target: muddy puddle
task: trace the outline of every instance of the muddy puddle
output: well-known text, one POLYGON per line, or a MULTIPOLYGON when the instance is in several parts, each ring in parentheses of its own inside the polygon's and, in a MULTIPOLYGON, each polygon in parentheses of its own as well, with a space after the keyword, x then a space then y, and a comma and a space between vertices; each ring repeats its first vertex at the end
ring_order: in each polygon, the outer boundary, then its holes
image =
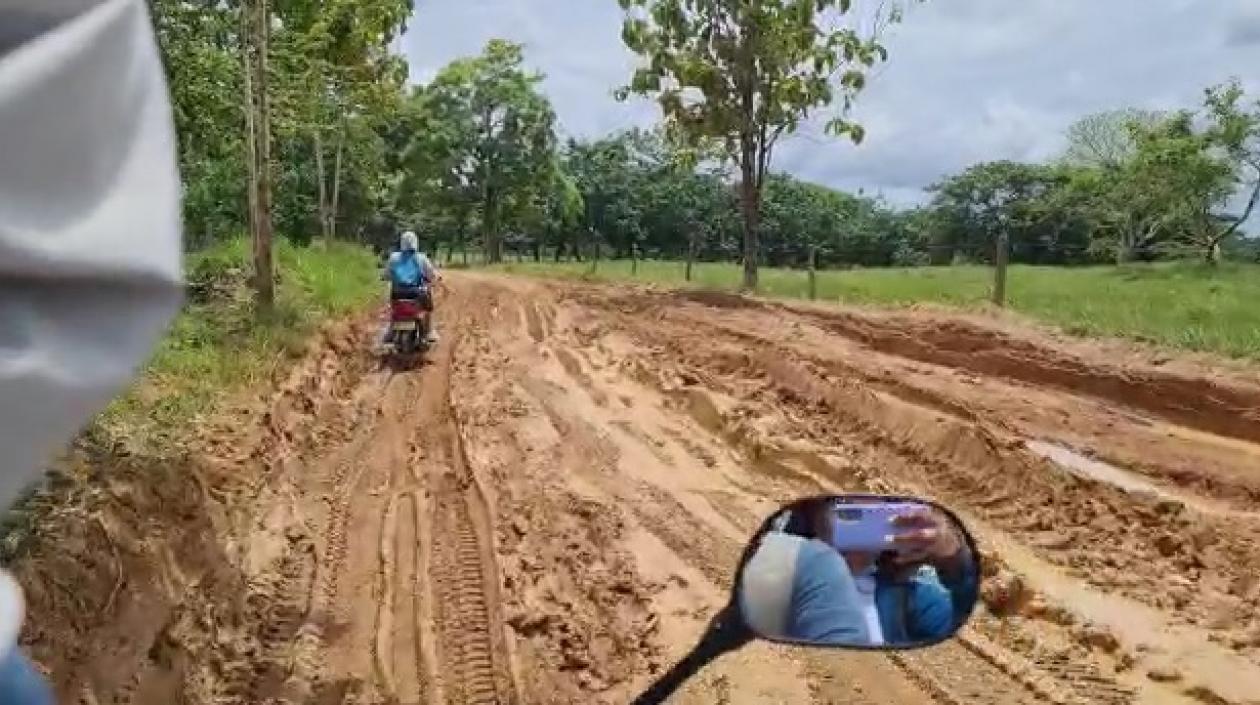
POLYGON ((1029 450, 1055 463, 1072 474, 1088 479, 1108 484, 1131 493, 1152 495, 1180 501, 1181 498, 1153 484, 1136 474, 1113 465, 1087 456, 1065 446, 1040 440, 1031 439, 1024 442, 1029 450))
POLYGON ((1054 463, 1069 473, 1085 479, 1104 483, 1135 495, 1176 502, 1206 514, 1229 515, 1256 518, 1257 512, 1233 509, 1222 503, 1159 486, 1139 474, 1083 454, 1064 445, 1036 439, 1027 439, 1023 443, 1028 450, 1054 463))

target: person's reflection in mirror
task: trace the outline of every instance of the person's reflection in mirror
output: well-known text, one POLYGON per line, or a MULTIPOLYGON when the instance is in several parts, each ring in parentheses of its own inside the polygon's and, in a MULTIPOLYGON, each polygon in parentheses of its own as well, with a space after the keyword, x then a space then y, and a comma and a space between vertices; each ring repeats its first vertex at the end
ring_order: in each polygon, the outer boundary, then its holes
POLYGON ((819 644, 870 644, 865 620, 858 608, 859 600, 851 574, 845 562, 833 548, 820 540, 771 530, 761 537, 758 546, 743 570, 739 594, 740 608, 746 622, 753 631, 764 637, 819 644))
MULTIPOLYGON (((898 550, 880 552, 840 551, 851 574, 871 645, 894 645, 937 640, 948 637, 958 630, 969 614, 978 596, 978 572, 967 544, 954 523, 943 513, 929 505, 924 505, 895 517, 889 531, 898 550)), ((822 499, 796 505, 780 523, 786 533, 822 541, 832 547, 834 500, 822 499)))

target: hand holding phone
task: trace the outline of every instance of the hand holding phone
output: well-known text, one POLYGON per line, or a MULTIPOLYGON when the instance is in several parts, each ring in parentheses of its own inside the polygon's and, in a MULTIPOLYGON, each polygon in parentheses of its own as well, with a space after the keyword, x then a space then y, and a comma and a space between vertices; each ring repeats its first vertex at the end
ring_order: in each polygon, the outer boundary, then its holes
POLYGON ((901 531, 894 520, 899 516, 917 512, 922 509, 921 505, 903 502, 835 504, 831 509, 831 544, 841 552, 856 551, 877 553, 899 550, 896 535, 901 531))

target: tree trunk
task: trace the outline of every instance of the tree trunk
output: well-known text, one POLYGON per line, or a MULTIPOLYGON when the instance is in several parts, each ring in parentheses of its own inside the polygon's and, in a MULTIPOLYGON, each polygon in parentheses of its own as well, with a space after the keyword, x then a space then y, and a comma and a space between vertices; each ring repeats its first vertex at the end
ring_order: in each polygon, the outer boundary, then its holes
POLYGON ((259 300, 262 304, 261 309, 269 314, 274 306, 273 223, 272 219, 273 201, 271 162, 271 141, 269 79, 270 16, 268 0, 257 0, 259 6, 257 18, 259 39, 258 58, 255 66, 259 74, 255 86, 258 93, 260 146, 259 154, 260 162, 259 203, 260 211, 259 268, 261 272, 259 300))
POLYGON ((1006 299, 1007 269, 1009 257, 1009 234, 1004 230, 998 235, 995 256, 995 280, 993 292, 993 303, 1001 307, 1005 307, 1006 299))
POLYGON ((503 251, 502 244, 498 233, 497 194, 487 186, 483 193, 483 236, 486 259, 486 264, 497 264, 502 261, 503 251))
POLYGON ((329 222, 328 207, 322 135, 321 131, 317 127, 313 135, 313 144, 316 167, 318 198, 318 215, 320 223, 320 230, 321 238, 326 242, 329 237, 329 222))
POLYGON ((693 267, 696 250, 696 242, 695 231, 693 227, 690 233, 688 240, 688 244, 686 256, 685 275, 685 281, 692 282, 693 267))
POLYGON ((252 122, 254 147, 256 195, 256 216, 254 220, 253 248, 255 299, 259 315, 269 315, 274 307, 274 272, 272 254, 272 197, 270 167, 270 136, 267 62, 270 26, 267 0, 253 0, 251 5, 252 15, 251 31, 247 36, 247 53, 252 49, 253 55, 252 68, 254 73, 252 78, 254 118, 252 122))
POLYGON ((1205 257, 1205 263, 1213 267, 1218 266, 1221 260, 1222 255, 1220 241, 1214 239, 1206 248, 1204 253, 1205 257))
POLYGON ((1131 254, 1129 246, 1122 240, 1117 242, 1115 254, 1115 264, 1118 266, 1122 266, 1130 260, 1131 254))
POLYGON ((258 231, 258 167, 256 133, 255 129, 256 111, 252 75, 253 69, 250 51, 252 31, 251 12, 247 7, 242 7, 241 14, 242 59, 244 98, 244 112, 246 131, 245 144, 247 168, 247 177, 248 225, 251 238, 256 238, 258 231))
MULTIPOLYGON (((481 164, 482 170, 483 242, 487 264, 496 264, 501 262, 503 253, 497 229, 499 225, 497 221, 497 195, 491 185, 491 178, 494 167, 493 162, 494 154, 484 154, 481 164)), ((487 105, 482 114, 482 134, 487 136, 491 134, 493 108, 487 105)))
POLYGON ((754 156, 746 149, 741 166, 741 205, 744 233, 743 264, 743 288, 747 291, 757 291, 759 276, 758 267, 760 248, 758 228, 759 224, 759 190, 755 181, 754 170, 754 156))
POLYGON ((1135 252, 1140 243, 1144 242, 1146 236, 1142 231, 1139 226, 1130 226, 1120 231, 1120 236, 1117 242, 1116 249, 1116 265, 1122 265, 1131 261, 1134 257, 1135 252))
POLYGON ((337 221, 339 213, 339 200, 342 166, 342 161, 345 139, 345 128, 343 124, 337 143, 334 164, 332 192, 331 201, 328 216, 328 236, 331 240, 337 236, 337 221))
POLYGON ((809 298, 811 301, 816 300, 817 296, 816 264, 817 254, 817 250, 816 246, 811 245, 809 249, 808 260, 808 280, 809 298))

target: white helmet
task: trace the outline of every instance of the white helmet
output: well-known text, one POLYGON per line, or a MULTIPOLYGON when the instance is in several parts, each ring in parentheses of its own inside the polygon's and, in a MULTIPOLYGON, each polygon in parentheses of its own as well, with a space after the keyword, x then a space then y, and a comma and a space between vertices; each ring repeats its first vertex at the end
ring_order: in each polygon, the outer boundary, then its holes
POLYGON ((419 250, 419 245, 418 236, 412 231, 405 231, 400 237, 400 249, 405 252, 413 252, 419 250))

